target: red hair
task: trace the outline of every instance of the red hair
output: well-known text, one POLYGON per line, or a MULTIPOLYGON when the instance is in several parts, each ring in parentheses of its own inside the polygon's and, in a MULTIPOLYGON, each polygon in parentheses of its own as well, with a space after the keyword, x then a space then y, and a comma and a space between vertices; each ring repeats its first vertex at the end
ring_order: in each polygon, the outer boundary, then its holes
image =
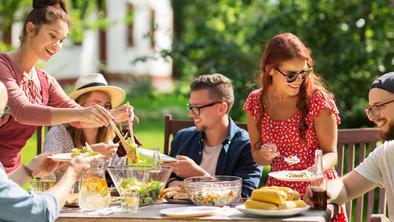
MULTIPOLYGON (((262 91, 260 98, 260 103, 261 111, 257 126, 260 133, 261 133, 261 122, 267 105, 265 96, 268 88, 272 83, 272 76, 269 75, 272 69, 277 68, 280 63, 296 58, 300 58, 305 59, 309 67, 313 67, 313 61, 309 51, 297 36, 291 33, 282 33, 277 35, 276 35, 268 42, 266 46, 260 62, 260 68, 261 66, 259 81, 261 85, 262 91)), ((327 90, 322 81, 317 75, 312 72, 311 74, 307 75, 301 85, 297 103, 297 107, 302 113, 298 128, 303 138, 308 127, 305 119, 309 109, 308 101, 311 99, 313 92, 317 90, 321 92, 324 96, 331 93, 327 90)))

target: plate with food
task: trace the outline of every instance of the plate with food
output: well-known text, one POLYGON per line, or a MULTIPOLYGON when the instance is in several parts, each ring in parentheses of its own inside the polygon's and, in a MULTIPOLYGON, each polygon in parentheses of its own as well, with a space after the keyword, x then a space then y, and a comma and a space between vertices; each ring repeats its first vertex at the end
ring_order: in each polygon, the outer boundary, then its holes
POLYGON ((222 208, 217 207, 207 206, 193 206, 189 207, 178 207, 163 209, 159 212, 169 217, 181 218, 190 217, 208 216, 217 214, 217 212, 222 208))
POLYGON ((300 208, 296 208, 280 210, 263 210, 250 208, 246 208, 244 204, 241 205, 237 205, 236 208, 238 210, 243 213, 247 215, 260 216, 279 217, 291 216, 305 212, 311 207, 308 205, 305 207, 300 208))
MULTIPOLYGON (((153 158, 153 151, 151 150, 146 149, 142 148, 137 148, 137 152, 140 153, 140 154, 148 157, 153 158)), ((160 160, 166 162, 171 162, 178 161, 174 158, 164 154, 160 154, 160 160)))
POLYGON ((59 162, 66 161, 70 161, 72 158, 72 154, 70 153, 56 153, 58 154, 54 154, 50 156, 48 156, 46 157, 55 161, 61 161, 59 162))
POLYGON ((86 143, 86 147, 80 148, 73 148, 70 153, 59 153, 46 157, 55 161, 70 161, 73 157, 80 156, 93 156, 100 155, 100 153, 93 151, 91 147, 87 144, 86 143))
POLYGON ((310 181, 316 179, 316 178, 313 173, 313 172, 305 170, 301 170, 303 171, 280 171, 270 172, 268 175, 276 179, 286 181, 310 181))
POLYGON ((170 187, 163 189, 163 191, 161 193, 161 199, 165 199, 168 203, 181 204, 190 204, 192 203, 190 200, 188 195, 183 187, 176 186, 174 187, 170 187))

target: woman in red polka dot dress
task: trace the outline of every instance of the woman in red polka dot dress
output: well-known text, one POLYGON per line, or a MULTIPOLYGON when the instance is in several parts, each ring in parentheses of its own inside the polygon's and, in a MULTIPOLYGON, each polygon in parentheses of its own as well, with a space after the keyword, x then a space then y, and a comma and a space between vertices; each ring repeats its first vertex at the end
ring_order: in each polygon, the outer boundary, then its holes
MULTIPOLYGON (((259 164, 271 166, 271 171, 294 170, 304 170, 312 167, 314 163, 314 154, 316 149, 321 149, 323 153, 323 166, 328 179, 333 179, 337 177, 334 167, 337 160, 336 146, 337 142, 337 126, 340 122, 338 111, 331 93, 327 90, 319 77, 313 73, 313 61, 308 50, 296 35, 289 33, 283 33, 273 37, 267 45, 261 59, 261 71, 260 78, 261 88, 250 93, 243 107, 247 112, 247 125, 253 150, 252 154, 255 161, 259 164), (292 165, 284 161, 284 157, 297 156, 301 162, 292 165)), ((285 186, 295 189, 303 195, 309 182, 293 182, 281 181, 268 177, 267 186, 285 186)), ((347 221, 345 210, 342 205, 341 213, 335 217, 332 221, 347 221)))

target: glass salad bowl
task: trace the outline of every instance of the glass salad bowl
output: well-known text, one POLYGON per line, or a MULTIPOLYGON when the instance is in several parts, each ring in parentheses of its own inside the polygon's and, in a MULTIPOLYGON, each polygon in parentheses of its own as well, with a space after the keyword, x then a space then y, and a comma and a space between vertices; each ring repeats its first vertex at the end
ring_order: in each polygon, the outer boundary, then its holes
POLYGON ((222 206, 229 205, 234 202, 239 200, 241 196, 242 179, 240 177, 232 176, 216 176, 212 177, 200 176, 198 177, 191 177, 184 180, 185 189, 188 194, 190 199, 193 203, 197 205, 208 206, 222 206))
POLYGON ((155 168, 151 166, 121 166, 119 167, 111 167, 107 168, 110 175, 115 184, 117 190, 120 194, 125 193, 137 192, 139 196, 139 205, 146 205, 155 204, 159 198, 161 192, 170 176, 172 172, 172 167, 168 166, 163 167, 155 168))

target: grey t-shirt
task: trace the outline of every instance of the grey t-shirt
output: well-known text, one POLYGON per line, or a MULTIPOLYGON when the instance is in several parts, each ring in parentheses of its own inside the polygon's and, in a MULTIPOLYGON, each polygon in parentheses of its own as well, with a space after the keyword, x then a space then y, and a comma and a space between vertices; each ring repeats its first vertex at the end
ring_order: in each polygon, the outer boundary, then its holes
POLYGON ((222 144, 221 144, 214 146, 209 146, 206 144, 204 144, 203 153, 201 162, 200 166, 211 175, 214 176, 216 172, 216 167, 219 156, 222 148, 222 144))

